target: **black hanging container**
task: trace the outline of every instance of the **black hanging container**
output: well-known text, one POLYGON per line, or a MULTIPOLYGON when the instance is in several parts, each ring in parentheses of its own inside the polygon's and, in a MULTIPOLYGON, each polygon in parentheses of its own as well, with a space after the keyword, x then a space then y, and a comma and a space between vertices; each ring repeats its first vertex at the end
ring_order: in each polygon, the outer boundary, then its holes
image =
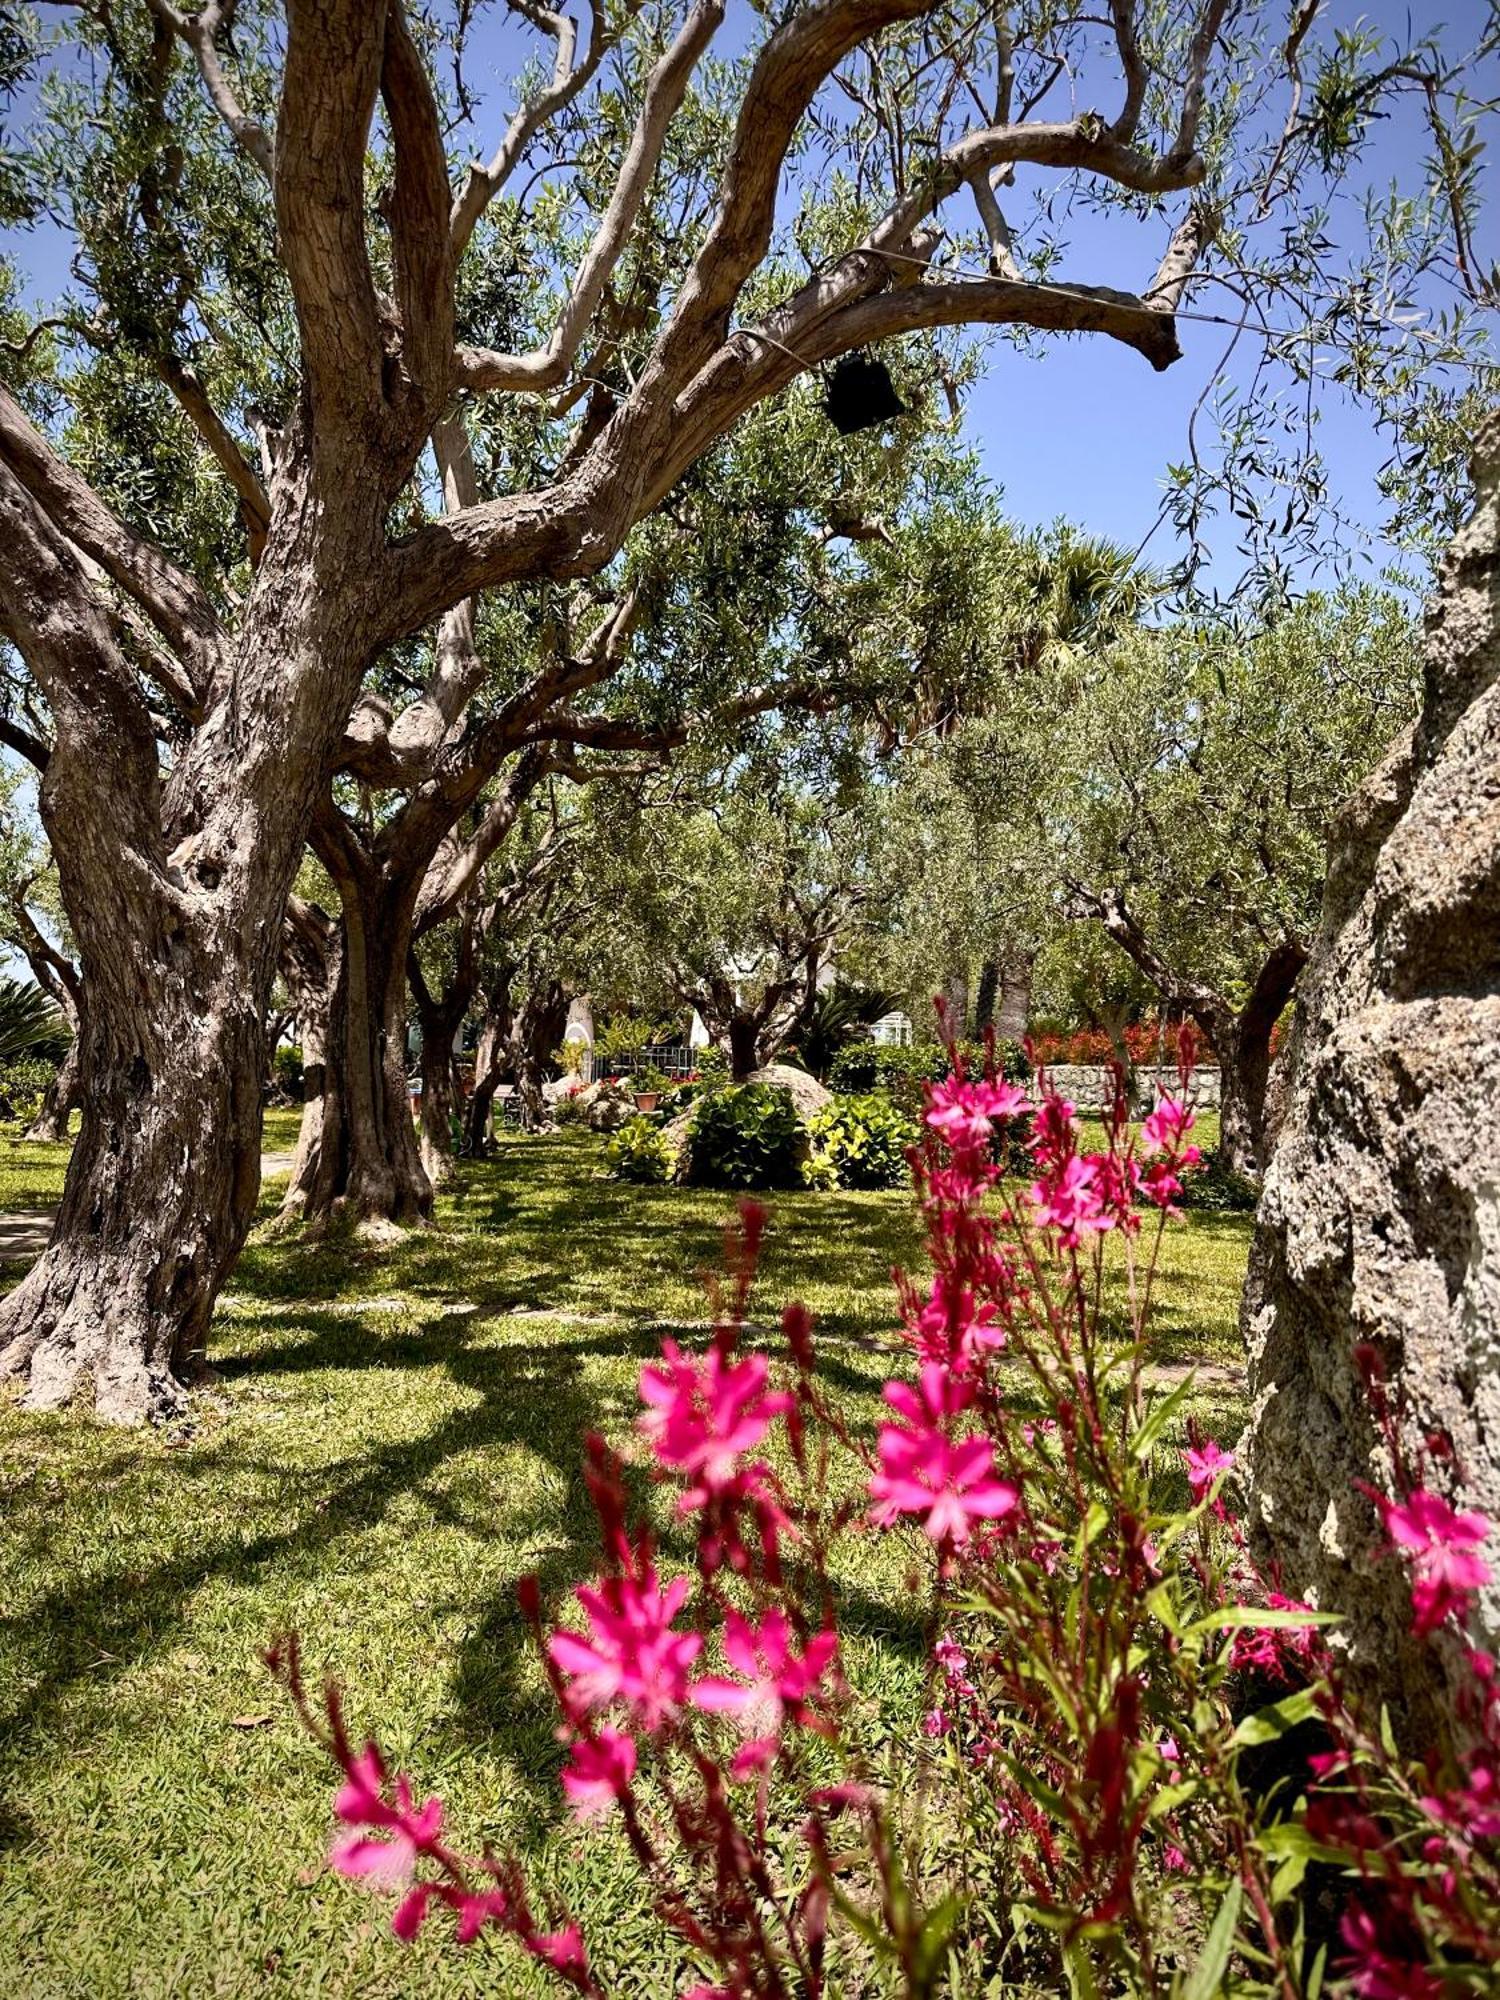
POLYGON ((840 358, 828 381, 824 410, 841 435, 848 435, 881 426, 906 413, 907 407, 896 393, 889 371, 883 363, 867 354, 857 353, 840 358))

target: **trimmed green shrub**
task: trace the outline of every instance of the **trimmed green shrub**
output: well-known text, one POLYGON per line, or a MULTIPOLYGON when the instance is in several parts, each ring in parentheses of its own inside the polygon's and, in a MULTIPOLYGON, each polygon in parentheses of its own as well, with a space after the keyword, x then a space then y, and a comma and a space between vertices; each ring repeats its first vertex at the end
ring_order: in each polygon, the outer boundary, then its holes
POLYGON ((910 1171, 906 1153, 920 1138, 916 1122, 904 1114, 887 1094, 842 1095, 814 1115, 809 1124, 811 1152, 805 1176, 808 1185, 841 1187, 856 1190, 888 1189, 906 1185, 910 1171))
POLYGON ((801 1183, 801 1166, 808 1150, 805 1130, 789 1094, 768 1084, 748 1083, 705 1094, 697 1104, 688 1136, 686 1178, 695 1186, 740 1189, 795 1188, 801 1183))
POLYGON ((1179 1199, 1182 1207, 1209 1213, 1248 1213, 1254 1210, 1260 1197, 1257 1183, 1227 1166, 1219 1152, 1209 1152, 1200 1165, 1182 1175, 1183 1193, 1179 1199))
POLYGON ((646 1185, 661 1185, 670 1180, 675 1162, 672 1147, 661 1127, 651 1117, 638 1115, 630 1119, 605 1143, 604 1156, 607 1171, 617 1180, 646 1185))
MULTIPOLYGON (((883 1089, 901 1109, 914 1118, 921 1110, 923 1082, 938 1082, 950 1072, 947 1050, 939 1043, 900 1045, 857 1042, 842 1049, 831 1065, 829 1080, 835 1090, 859 1095, 883 1089)), ((1023 1049, 1013 1041, 996 1041, 996 1055, 1003 1076, 1020 1082, 1029 1077, 1030 1068, 1023 1049)), ((970 1074, 980 1073, 985 1059, 982 1043, 960 1045, 970 1074)))

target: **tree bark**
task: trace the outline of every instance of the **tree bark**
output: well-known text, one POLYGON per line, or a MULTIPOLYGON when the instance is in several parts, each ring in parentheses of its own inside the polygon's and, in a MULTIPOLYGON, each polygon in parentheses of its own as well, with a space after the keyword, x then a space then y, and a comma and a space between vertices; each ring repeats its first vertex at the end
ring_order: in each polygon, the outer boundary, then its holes
POLYGON ((1287 941, 1272 951, 1263 964, 1247 1002, 1212 1043, 1221 1065, 1220 1152, 1226 1166, 1248 1178, 1259 1179, 1267 1157, 1266 1111, 1272 1036, 1307 958, 1301 945, 1287 941))
POLYGON ((158 935, 161 955, 143 962, 126 931, 113 952, 102 951, 75 915, 87 972, 79 1042, 90 1089, 48 1249, 8 1300, 0 1328, 0 1374, 26 1374, 30 1407, 59 1408, 88 1383, 98 1415, 123 1422, 170 1416, 183 1409, 183 1387, 201 1371, 213 1301, 244 1240, 259 1186, 263 1028, 260 1008, 244 1006, 246 967, 207 939, 158 935))
POLYGON ((290 897, 281 957, 281 974, 295 1001, 303 1062, 303 1108, 288 1186, 280 1214, 283 1221, 301 1217, 319 1172, 330 1105, 338 1102, 329 1087, 330 1038, 342 968, 343 945, 341 924, 316 906, 290 897))
POLYGON ((36 1117, 22 1136, 25 1141, 58 1143, 67 1139, 71 1113, 80 1107, 83 1098, 82 1069, 75 1022, 75 1032, 56 1074, 48 1086, 36 1117))
POLYGON ((458 1111, 454 1052, 457 1035, 472 1003, 478 983, 478 927, 480 913, 471 901, 459 923, 455 964, 447 983, 438 995, 431 992, 415 949, 409 955, 408 976, 421 1034, 420 1070, 423 1084, 420 1113, 420 1151, 423 1168, 435 1189, 452 1177, 454 1134, 458 1111))
POLYGON ((1000 959, 1000 997, 994 1018, 997 1035, 1003 1039, 1020 1042, 1026 1034, 1029 1022, 1033 975, 1037 952, 1033 943, 1025 942, 1007 947, 1000 959))
POLYGON ((419 882, 366 865, 315 837, 315 843, 339 890, 343 924, 343 951, 328 1039, 322 1131, 316 1162, 290 1190, 284 1215, 298 1213, 317 1232, 340 1220, 375 1234, 424 1222, 431 1210, 432 1190, 413 1126, 407 1079, 407 959, 411 944, 413 908, 419 882))
POLYGON ((1264 959, 1249 997, 1238 1013, 1221 993, 1205 983, 1179 975, 1152 946, 1141 925, 1116 889, 1094 894, 1073 883, 1073 913, 1098 920, 1156 988, 1162 999, 1189 1015, 1219 1064, 1221 1093, 1219 1154, 1231 1171, 1258 1180, 1265 1160, 1265 1112, 1273 1030, 1294 992, 1307 956, 1306 947, 1293 937, 1277 942, 1264 959))
POLYGON ((757 1017, 736 1013, 728 1020, 726 1029, 732 1081, 739 1083, 745 1081, 762 1066, 760 1056, 762 1024, 757 1017))
POLYGON ((504 1028, 492 1002, 486 1012, 476 1044, 474 1086, 464 1108, 464 1150, 469 1157, 481 1158, 492 1148, 491 1115, 494 1097, 502 1080, 501 1056, 504 1040, 504 1028))
MULTIPOLYGON (((1442 1442, 1424 1477, 1458 1507, 1500 1517, 1500 811, 1500 415, 1490 415, 1476 442, 1477 508, 1451 547, 1428 619, 1424 708, 1336 824, 1319 934, 1300 990, 1289 1058, 1291 1100, 1261 1200, 1244 1311, 1255 1414, 1249 1447, 1254 1532, 1281 1566, 1287 1588, 1343 1615, 1337 1637, 1357 1674, 1390 1703, 1420 1748, 1455 1722, 1455 1690, 1464 1677, 1456 1635, 1434 1650, 1410 1639, 1409 1575, 1400 1559, 1380 1559, 1376 1514, 1354 1482, 1392 1492, 1393 1473, 1363 1385, 1362 1365, 1372 1351, 1384 1368, 1405 1451, 1420 1469, 1429 1437, 1442 1442)), ((1490 1539, 1491 1582, 1479 1593, 1471 1633, 1488 1650, 1500 1640, 1500 1545, 1490 1539)))
POLYGON ((985 957, 981 965, 975 1000, 975 1031, 981 1034, 994 1023, 1000 984, 1000 970, 998 958, 992 955, 985 957))

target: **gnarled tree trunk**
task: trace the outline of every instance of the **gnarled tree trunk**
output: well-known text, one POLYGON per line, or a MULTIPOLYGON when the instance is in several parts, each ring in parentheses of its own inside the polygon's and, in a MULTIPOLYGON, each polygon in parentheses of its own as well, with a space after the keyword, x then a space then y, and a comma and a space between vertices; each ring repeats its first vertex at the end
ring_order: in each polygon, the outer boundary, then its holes
POLYGON ((999 961, 1000 989, 998 1005, 993 1016, 996 1032, 1000 1038, 1019 1042, 1025 1037, 1029 1022, 1033 978, 1037 952, 1035 945, 1028 940, 1007 946, 999 961))
POLYGON ((54 1077, 48 1085, 36 1116, 22 1136, 27 1141, 56 1143, 67 1139, 71 1113, 80 1107, 83 1099, 82 1063, 75 1017, 73 1038, 54 1077))
POLYGON ((299 1214, 318 1231, 337 1219, 377 1230, 420 1223, 431 1213, 432 1191, 414 1130, 407 1080, 407 973, 415 907, 426 859, 409 866, 387 866, 384 857, 366 852, 325 798, 312 828, 313 845, 339 890, 344 946, 328 1033, 322 1132, 315 1157, 293 1183, 283 1215, 299 1214))
MULTIPOLYGON (((290 898, 281 957, 281 974, 295 1000, 301 1042, 303 1073, 303 1108, 288 1186, 281 1210, 282 1219, 300 1218, 319 1170, 330 1108, 337 1118, 338 1095, 329 1089, 330 1040, 343 959, 342 925, 316 906, 294 896, 290 898)), ((328 1133, 329 1145, 337 1144, 336 1135, 328 1133)))
POLYGON ((1221 1094, 1219 1154, 1225 1166, 1247 1178, 1258 1179, 1264 1165, 1266 1145, 1265 1119, 1272 1037, 1278 1020, 1294 992, 1308 953, 1299 939, 1286 938, 1274 946, 1263 961, 1248 999, 1238 1011, 1212 986, 1178 974, 1152 946, 1141 925, 1116 889, 1095 893, 1072 884, 1073 914, 1095 919, 1146 975, 1164 1000, 1190 1016, 1219 1064, 1221 1094))
MULTIPOLYGON (((1391 1470, 1361 1382, 1361 1348, 1379 1355, 1410 1454, 1436 1433, 1452 1452, 1427 1475, 1456 1504, 1500 1521, 1500 787, 1500 414, 1482 429, 1475 465, 1479 504, 1449 553, 1428 623, 1424 709, 1337 823, 1320 931, 1299 994, 1290 1058, 1290 1104, 1263 1190, 1245 1305, 1255 1417, 1251 1437, 1253 1517, 1260 1543, 1280 1560, 1287 1588, 1342 1613, 1350 1659, 1424 1741, 1451 1716, 1451 1698, 1428 1650, 1410 1641, 1409 1578, 1400 1560, 1378 1560, 1376 1514, 1354 1482, 1391 1491, 1391 1470)), ((1489 1548, 1493 1580, 1479 1595, 1475 1632, 1490 1649, 1500 1638, 1500 1547, 1489 1548)))

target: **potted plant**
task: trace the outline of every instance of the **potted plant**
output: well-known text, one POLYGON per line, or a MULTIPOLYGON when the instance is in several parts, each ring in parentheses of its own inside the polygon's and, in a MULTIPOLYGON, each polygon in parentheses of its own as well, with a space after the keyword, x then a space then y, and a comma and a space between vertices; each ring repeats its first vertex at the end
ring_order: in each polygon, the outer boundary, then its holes
POLYGON ((646 1063, 635 1071, 631 1081, 631 1088, 637 1110, 642 1114, 649 1114, 655 1111, 662 1095, 669 1087, 669 1080, 661 1071, 652 1065, 646 1063))

